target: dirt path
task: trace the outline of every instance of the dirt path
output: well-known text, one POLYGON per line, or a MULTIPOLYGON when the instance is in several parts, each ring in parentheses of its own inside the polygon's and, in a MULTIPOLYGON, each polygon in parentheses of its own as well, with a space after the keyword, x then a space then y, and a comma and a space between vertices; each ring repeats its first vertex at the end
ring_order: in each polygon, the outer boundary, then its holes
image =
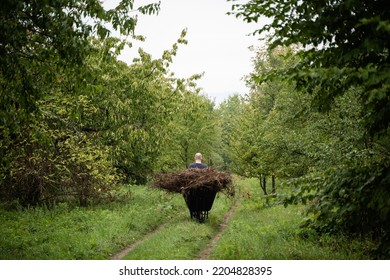
POLYGON ((127 246, 119 252, 115 254, 110 257, 111 260, 119 260, 123 258, 125 256, 133 249, 138 245, 145 241, 145 240, 149 238, 161 230, 166 224, 166 223, 160 225, 152 231, 143 236, 142 238, 127 246))
MULTIPOLYGON (((208 259, 212 249, 223 234, 224 231, 233 215, 240 200, 241 199, 237 199, 227 212, 226 212, 222 221, 219 227, 218 233, 214 237, 206 247, 198 254, 197 259, 200 260, 204 260, 208 259)), ((111 260, 119 260, 121 259, 137 246, 160 231, 164 227, 165 227, 167 223, 163 223, 152 231, 143 236, 142 238, 127 246, 119 252, 115 254, 110 257, 111 260)))
POLYGON ((224 216, 222 223, 219 226, 219 230, 218 232, 206 247, 198 254, 197 259, 200 260, 206 260, 208 259, 213 248, 222 236, 224 232, 224 231, 228 224, 230 220, 233 216, 240 199, 237 199, 229 210, 224 216))

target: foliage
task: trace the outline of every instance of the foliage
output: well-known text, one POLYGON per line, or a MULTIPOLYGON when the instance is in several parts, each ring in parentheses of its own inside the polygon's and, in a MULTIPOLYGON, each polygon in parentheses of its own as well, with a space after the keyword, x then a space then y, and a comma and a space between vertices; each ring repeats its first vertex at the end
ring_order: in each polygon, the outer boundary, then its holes
MULTIPOLYGON (((131 41, 114 37, 111 33, 114 29, 126 38, 143 40, 142 36, 135 36, 134 31, 138 15, 143 14, 156 14, 159 10, 159 3, 146 5, 135 8, 134 0, 123 0, 112 10, 106 10, 98 0, 75 1, 50 1, 3 1, 1 33, 5 34, 0 45, 2 71, 0 77, 1 89, 0 142, 1 147, 0 188, 3 200, 19 202, 24 206, 42 204, 51 205, 59 201, 70 201, 75 198, 81 206, 107 198, 112 199, 116 197, 118 183, 122 180, 144 184, 149 176, 155 169, 163 169, 166 160, 172 160, 174 146, 169 147, 173 140, 181 139, 180 120, 176 113, 180 110, 184 110, 182 114, 194 113, 207 113, 207 117, 201 117, 192 132, 182 136, 200 139, 196 135, 205 123, 202 119, 208 120, 213 114, 212 104, 208 99, 199 95, 194 82, 200 76, 196 75, 186 81, 176 78, 169 71, 169 66, 177 52, 179 44, 186 44, 185 29, 170 50, 164 51, 162 57, 155 59, 141 49, 131 65, 118 61, 117 56, 126 45, 131 46, 131 41), (191 111, 184 104, 192 104, 191 111)), ((202 147, 195 147, 190 150, 201 149, 211 154, 212 148, 204 149, 210 143, 208 139, 202 147)))
MULTIPOLYGON (((233 4, 233 11, 238 17, 242 17, 246 22, 258 21, 261 15, 271 18, 271 23, 265 25, 254 32, 255 34, 270 33, 269 39, 271 48, 278 46, 302 45, 304 49, 299 53, 303 60, 287 71, 287 76, 296 81, 297 85, 315 94, 317 107, 322 110, 328 110, 335 96, 342 94, 350 88, 361 88, 360 100, 366 113, 365 122, 367 129, 372 133, 386 132, 390 120, 389 105, 389 23, 389 9, 384 9, 385 1, 369 1, 362 4, 359 0, 347 1, 273 1, 253 0, 245 4, 233 4)), ((280 71, 272 71, 278 75, 280 71)))
POLYGON ((212 102, 200 92, 195 82, 202 75, 195 75, 186 79, 176 78, 168 69, 181 44, 186 44, 185 29, 170 50, 164 51, 161 58, 155 58, 141 49, 131 65, 118 61, 118 55, 126 45, 131 47, 131 42, 126 38, 143 40, 142 36, 134 36, 138 15, 159 13, 159 3, 146 5, 136 8, 133 0, 123 0, 113 9, 105 10, 102 4, 96 0, 46 2, 48 1, 2 1, 0 30, 3 35, 0 44, 1 64, 0 81, 1 85, 0 106, 0 192, 4 201, 19 203, 24 206, 41 204, 52 205, 60 201, 75 201, 81 205, 116 197, 118 183, 123 180, 136 183, 145 183, 154 171, 184 168, 192 161, 194 153, 201 150, 210 166, 219 163, 219 120, 212 102), (125 39, 114 37, 113 31, 125 39))
MULTIPOLYGON (((135 59, 132 65, 128 66, 116 60, 115 54, 111 53, 110 59, 96 61, 97 55, 92 62, 95 74, 94 88, 88 92, 97 110, 94 114, 86 118, 86 129, 99 135, 99 141, 112 148, 110 153, 116 167, 125 175, 127 180, 134 181, 138 183, 145 182, 147 177, 156 167, 155 159, 159 157, 163 146, 167 140, 167 136, 169 132, 168 125, 177 109, 176 101, 180 96, 180 92, 175 89, 176 79, 170 76, 168 69, 169 64, 176 52, 178 43, 184 43, 185 30, 170 51, 165 52, 162 58, 154 59, 140 48, 139 53, 139 58, 135 59)), ((107 42, 100 47, 106 49, 112 48, 112 43, 107 42)))
POLYGON ((230 156, 234 161, 233 170, 242 175, 257 178, 274 175, 280 178, 298 177, 315 170, 324 170, 331 166, 340 164, 343 160, 339 155, 348 153, 351 149, 358 149, 364 147, 364 136, 362 130, 361 109, 356 99, 356 93, 350 92, 344 97, 336 98, 334 108, 325 115, 320 114, 311 108, 312 98, 296 90, 292 85, 277 79, 263 83, 259 85, 255 77, 266 69, 283 67, 285 55, 291 51, 287 49, 271 52, 267 50, 257 50, 255 61, 255 65, 259 65, 247 79, 251 89, 246 101, 242 102, 240 114, 235 115, 235 125, 232 121, 231 130, 230 156))
MULTIPOLYGON (((0 47, 1 80, 2 92, 1 97, 2 111, 1 125, 11 128, 17 124, 19 119, 29 121, 21 117, 30 118, 28 114, 34 112, 36 107, 36 102, 50 90, 50 86, 56 79, 57 70, 77 71, 82 81, 86 58, 90 50, 90 37, 95 36, 101 39, 109 38, 108 23, 125 35, 131 35, 135 28, 136 16, 130 16, 130 12, 133 8, 133 0, 122 0, 115 9, 105 11, 100 2, 95 0, 75 1, 66 1, 62 0, 53 2, 43 1, 2 1, 1 15, 2 21, 0 28, 2 36, 0 47)), ((141 12, 148 13, 154 13, 158 11, 158 6, 153 5, 150 9, 137 9, 141 12)))
POLYGON ((237 94, 230 96, 229 95, 228 99, 221 103, 218 109, 221 120, 221 155, 223 162, 223 170, 234 170, 235 163, 234 158, 233 152, 230 151, 233 145, 235 137, 234 132, 238 130, 237 128, 238 124, 238 118, 242 113, 244 101, 240 95, 237 94))
POLYGON ((329 168, 326 172, 318 174, 310 174, 307 176, 288 183, 291 186, 295 186, 295 190, 293 194, 284 199, 285 205, 301 201, 308 205, 306 212, 308 216, 306 223, 307 226, 321 232, 329 232, 336 233, 341 231, 356 237, 361 235, 368 236, 378 244, 376 249, 371 252, 377 258, 387 258, 389 255, 389 231, 390 205, 387 195, 388 188, 390 181, 390 166, 388 161, 384 165, 381 159, 382 155, 363 154, 353 155, 360 160, 353 159, 352 163, 334 168, 329 168))
MULTIPOLYGON (((383 9, 385 1, 368 1, 363 4, 359 1, 270 1, 254 0, 244 4, 234 4, 232 9, 235 14, 248 22, 259 20, 262 15, 271 19, 270 23, 256 30, 254 34, 269 33, 268 41, 271 49, 280 46, 301 46, 296 55, 300 58, 294 64, 279 68, 271 68, 252 76, 252 80, 260 85, 269 84, 276 80, 287 80, 294 83, 300 92, 310 94, 309 111, 307 105, 303 105, 304 125, 312 135, 303 134, 301 145, 306 158, 315 159, 308 162, 316 168, 306 170, 314 173, 305 177, 305 183, 301 190, 306 190, 313 199, 308 210, 314 214, 308 224, 325 231, 359 234, 372 237, 379 244, 378 257, 389 257, 388 229, 388 203, 390 196, 388 185, 389 123, 390 109, 389 78, 389 9, 383 9), (327 113, 325 118, 312 113, 317 111, 327 113), (311 139, 324 145, 311 144, 311 139)), ((304 195, 300 190, 298 197, 304 195)))
MULTIPOLYGON (((140 104, 120 111, 129 100, 137 100, 134 95, 149 94, 149 98, 143 100, 156 104, 153 98, 161 87, 157 82, 152 83, 153 91, 149 83, 137 85, 137 80, 124 79, 128 74, 146 82, 145 76, 149 69, 159 68, 159 75, 151 77, 166 84, 171 82, 160 73, 167 73, 161 60, 144 60, 130 68, 116 59, 121 49, 130 42, 112 37, 108 28, 119 30, 120 34, 136 39, 134 32, 137 15, 158 13, 159 3, 135 8, 133 0, 123 0, 112 10, 105 10, 98 0, 79 1, 2 1, 0 29, 2 36, 0 45, 1 63, 0 81, 1 85, 0 136, 1 155, 0 164, 0 189, 2 200, 17 201, 23 205, 50 204, 60 200, 70 201, 74 196, 82 206, 92 201, 115 197, 116 186, 122 173, 128 176, 128 164, 123 164, 123 146, 117 145, 119 152, 113 153, 112 147, 124 133, 129 132, 133 144, 131 148, 146 154, 142 140, 150 137, 152 142, 160 135, 150 134, 150 128, 134 129, 138 122, 155 122, 156 108, 149 105, 143 108, 144 115, 130 115, 130 124, 125 127, 116 120, 129 121, 123 117, 140 104), (119 88, 127 83, 132 86, 131 90, 119 88)), ((166 61, 175 52, 166 51, 166 61)), ((134 177, 145 175, 136 169, 134 177)), ((143 157, 135 154, 130 160, 143 157)), ((149 165, 152 159, 146 158, 149 165)), ((159 131, 157 125, 153 131, 159 131)))
POLYGON ((4 180, 9 186, 1 188, 2 198, 24 206, 40 204, 52 205, 59 201, 72 201, 76 198, 79 204, 84 206, 92 202, 112 200, 118 195, 117 185, 119 178, 104 148, 92 145, 85 135, 81 134, 72 135, 45 127, 40 123, 30 127, 23 142, 9 151, 13 158, 12 167, 6 174, 4 180), (49 145, 40 143, 43 137, 53 142, 49 145))
POLYGON ((195 81, 201 77, 200 75, 195 75, 187 79, 178 81, 178 89, 180 96, 176 104, 176 111, 168 125, 169 132, 166 136, 166 145, 163 151, 164 156, 159 164, 161 171, 166 171, 174 169, 178 170, 187 168, 190 163, 193 162, 195 153, 201 152, 203 156, 203 161, 213 167, 216 154, 219 148, 220 131, 218 127, 219 120, 218 115, 214 108, 214 104, 206 96, 201 94, 199 89, 196 84, 195 81))

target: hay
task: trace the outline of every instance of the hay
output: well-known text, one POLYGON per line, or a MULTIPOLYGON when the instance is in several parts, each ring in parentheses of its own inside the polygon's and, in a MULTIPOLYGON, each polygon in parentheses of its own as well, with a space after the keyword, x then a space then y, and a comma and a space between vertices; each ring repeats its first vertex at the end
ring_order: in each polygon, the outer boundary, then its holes
POLYGON ((168 173, 164 173, 156 174, 153 179, 152 183, 153 187, 163 189, 169 192, 175 192, 184 194, 193 189, 208 189, 213 190, 217 192, 224 192, 228 195, 232 196, 234 195, 234 191, 231 174, 215 170, 210 168, 202 169, 197 169, 188 169, 183 171, 168 173))

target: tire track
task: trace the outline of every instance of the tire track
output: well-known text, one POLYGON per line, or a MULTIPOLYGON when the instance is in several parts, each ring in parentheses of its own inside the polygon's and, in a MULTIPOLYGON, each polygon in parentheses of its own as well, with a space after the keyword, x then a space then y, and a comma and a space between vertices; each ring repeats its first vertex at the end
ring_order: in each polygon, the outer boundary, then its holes
MULTIPOLYGON (((219 229, 217 233, 210 242, 198 255, 196 259, 201 260, 205 260, 209 258, 211 252, 215 245, 222 236, 224 231, 228 224, 230 220, 233 216, 237 206, 240 199, 237 199, 230 208, 225 214, 222 221, 219 226, 219 229)), ((137 246, 153 236, 163 229, 166 225, 172 223, 168 221, 158 226, 154 229, 143 236, 139 239, 132 243, 128 245, 120 251, 114 254, 109 257, 110 260, 120 260, 124 257, 137 246)))
POLYGON ((151 237, 161 230, 168 222, 160 225, 150 232, 145 235, 140 239, 139 239, 133 243, 132 243, 128 245, 123 249, 119 252, 111 256, 110 255, 110 260, 120 260, 124 257, 132 250, 137 246, 142 243, 147 239, 151 237))
POLYGON ((206 247, 198 254, 197 259, 198 260, 205 260, 209 259, 212 250, 215 246, 216 244, 222 236, 224 232, 224 231, 229 223, 230 219, 233 217, 235 212, 240 199, 237 199, 226 214, 224 216, 223 220, 219 226, 219 230, 218 232, 206 247))

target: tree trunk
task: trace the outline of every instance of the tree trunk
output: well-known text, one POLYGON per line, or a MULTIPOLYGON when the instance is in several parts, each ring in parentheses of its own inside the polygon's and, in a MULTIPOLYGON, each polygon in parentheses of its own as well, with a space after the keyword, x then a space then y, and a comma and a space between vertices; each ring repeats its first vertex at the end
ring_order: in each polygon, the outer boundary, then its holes
POLYGON ((266 185, 266 176, 262 174, 259 175, 260 186, 264 193, 264 195, 269 195, 267 194, 266 185))
POLYGON ((276 192, 275 176, 273 173, 272 175, 272 194, 275 194, 276 192))
POLYGON ((182 145, 183 151, 183 155, 181 157, 183 161, 184 165, 185 163, 185 168, 187 168, 189 163, 190 163, 190 161, 188 157, 188 151, 189 147, 188 142, 186 142, 182 145))

